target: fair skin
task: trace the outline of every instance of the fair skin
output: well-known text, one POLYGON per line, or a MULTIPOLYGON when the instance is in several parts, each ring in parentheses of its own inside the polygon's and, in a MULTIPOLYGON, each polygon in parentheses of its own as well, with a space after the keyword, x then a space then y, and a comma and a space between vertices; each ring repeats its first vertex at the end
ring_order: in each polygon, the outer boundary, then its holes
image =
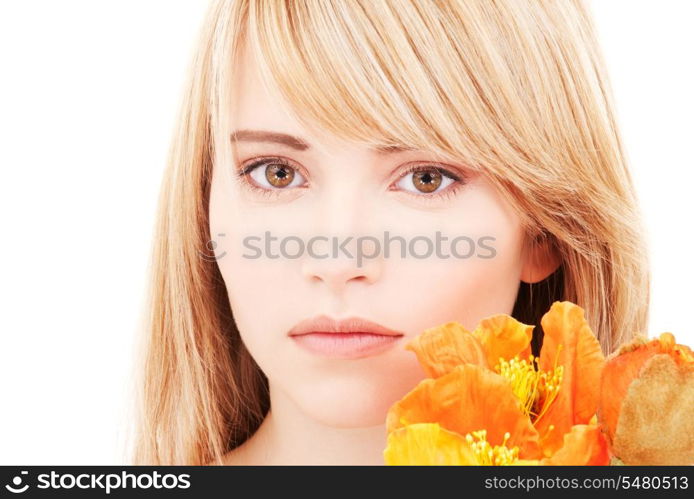
MULTIPOLYGON (((403 349, 408 340, 430 327, 455 320, 472 329, 481 318, 498 313, 511 313, 520 281, 537 282, 556 269, 557 261, 542 248, 527 252, 521 221, 505 198, 481 175, 459 162, 440 162, 425 150, 386 152, 316 135, 279 110, 278 94, 264 90, 251 57, 244 53, 243 71, 237 71, 231 130, 269 131, 298 137, 309 147, 299 148, 266 140, 237 140, 233 145, 233 164, 215 163, 210 202, 210 237, 217 242, 218 264, 226 285, 235 320, 244 343, 269 380, 271 409, 257 432, 241 446, 225 455, 225 464, 382 464, 385 444, 385 418, 388 408, 425 377, 412 352, 403 349), (243 258, 250 253, 241 241, 248 235, 298 236, 306 241, 313 236, 381 236, 386 232, 409 239, 424 235, 432 238, 437 230, 451 239, 463 235, 476 241, 481 237, 493 237, 494 258, 401 258, 400 245, 394 244, 391 255, 365 259, 359 267, 355 258, 313 258, 305 253, 299 258, 243 258), (405 334, 393 347, 377 354, 355 359, 330 358, 303 350, 287 334, 298 321, 323 314, 337 319, 356 315, 405 334), (235 173, 259 158, 268 160, 241 178, 235 173), (408 166, 424 167, 423 176, 405 172, 408 166)), ((329 251, 329 246, 316 245, 316 253, 329 251)), ((286 249, 293 254, 297 245, 290 243, 286 249)))

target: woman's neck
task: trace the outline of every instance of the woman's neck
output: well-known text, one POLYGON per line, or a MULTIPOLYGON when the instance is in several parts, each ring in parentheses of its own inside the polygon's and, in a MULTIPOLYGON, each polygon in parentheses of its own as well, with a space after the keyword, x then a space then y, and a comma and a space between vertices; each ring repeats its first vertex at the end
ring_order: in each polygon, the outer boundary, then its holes
POLYGON ((360 428, 337 428, 321 424, 306 415, 281 391, 271 390, 271 409, 257 431, 244 444, 227 455, 226 464, 257 465, 383 465, 383 452, 386 442, 385 424, 360 428))

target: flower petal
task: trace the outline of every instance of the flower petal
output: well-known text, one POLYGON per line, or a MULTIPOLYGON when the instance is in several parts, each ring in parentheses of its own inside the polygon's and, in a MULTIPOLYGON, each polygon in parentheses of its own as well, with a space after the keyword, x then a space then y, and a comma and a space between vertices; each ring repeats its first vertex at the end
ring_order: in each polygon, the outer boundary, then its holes
POLYGON ((621 406, 629 386, 638 375, 645 362, 658 353, 659 347, 655 342, 647 342, 643 337, 638 337, 627 345, 623 345, 620 350, 609 356, 602 374, 598 415, 611 443, 616 431, 621 406))
POLYGON ((461 436, 445 429, 436 423, 419 423, 405 426, 389 433, 386 447, 383 453, 385 465, 475 465, 477 461, 467 441, 461 436))
POLYGON ((540 464, 558 466, 610 465, 610 456, 606 439, 598 426, 594 424, 582 425, 574 425, 569 432, 564 435, 562 447, 550 457, 542 460, 540 464))
POLYGON ((419 362, 427 375, 434 378, 446 374, 459 364, 470 363, 486 366, 486 358, 481 345, 475 337, 459 323, 453 321, 433 328, 427 329, 408 343, 405 348, 414 352, 419 362))
POLYGON ((663 333, 659 337, 649 341, 644 337, 638 337, 630 343, 621 346, 619 350, 608 357, 602 376, 599 406, 598 411, 601 423, 607 433, 609 442, 611 442, 617 429, 620 411, 630 385, 634 379, 638 378, 642 369, 650 359, 659 354, 668 354, 677 365, 685 369, 694 370, 694 356, 687 346, 677 344, 674 337, 671 333, 663 333))
POLYGON ((498 314, 482 320, 473 333, 480 343, 485 352, 488 366, 492 369, 498 364, 500 357, 508 361, 514 357, 527 358, 530 352, 530 343, 534 326, 523 324, 507 314, 498 314))
POLYGON ((669 354, 658 354, 646 361, 638 377, 629 386, 621 408, 614 438, 613 453, 627 465, 694 465, 694 369, 689 365, 681 365, 669 354))
POLYGON ((563 437, 575 424, 587 424, 595 414, 598 404, 600 377, 605 363, 605 359, 598 341, 585 319, 583 309, 572 302, 555 302, 541 320, 544 336, 539 365, 543 371, 553 370, 557 366, 563 366, 563 374, 559 392, 547 411, 535 424, 541 436, 546 455, 556 452, 563 445, 563 437))
POLYGON ((470 364, 465 364, 456 367, 449 373, 434 379, 429 378, 422 381, 402 399, 390 408, 387 418, 387 428, 389 433, 404 426, 416 423, 438 423, 447 430, 455 432, 463 436, 474 431, 487 430, 487 441, 492 445, 502 445, 505 433, 510 432, 509 447, 519 447, 519 458, 524 459, 533 459, 540 456, 537 433, 527 416, 521 412, 519 399, 514 395, 509 381, 485 368, 470 364))

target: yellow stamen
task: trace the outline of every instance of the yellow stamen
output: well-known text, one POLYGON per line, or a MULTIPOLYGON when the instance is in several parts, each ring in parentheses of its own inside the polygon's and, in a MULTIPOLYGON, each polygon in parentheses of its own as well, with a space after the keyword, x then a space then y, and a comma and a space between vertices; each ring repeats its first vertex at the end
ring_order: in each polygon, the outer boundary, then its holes
POLYGON ((510 438, 510 434, 506 431, 502 445, 491 445, 486 439, 486 430, 480 430, 467 434, 465 437, 472 450, 479 465, 510 465, 518 461, 519 447, 507 448, 507 443, 510 438))
POLYGON ((540 437, 540 444, 543 449, 543 453, 545 457, 549 457, 553 454, 552 450, 547 447, 545 447, 546 443, 550 438, 555 429, 555 425, 549 424, 548 428, 546 433, 540 437))
POLYGON ((499 363, 495 368, 497 372, 511 382, 513 391, 520 401, 522 411, 535 422, 545 414, 559 391, 563 375, 563 366, 557 366, 558 354, 554 367, 551 371, 544 371, 539 368, 538 359, 531 354, 528 361, 517 357, 507 360, 500 358, 499 363))

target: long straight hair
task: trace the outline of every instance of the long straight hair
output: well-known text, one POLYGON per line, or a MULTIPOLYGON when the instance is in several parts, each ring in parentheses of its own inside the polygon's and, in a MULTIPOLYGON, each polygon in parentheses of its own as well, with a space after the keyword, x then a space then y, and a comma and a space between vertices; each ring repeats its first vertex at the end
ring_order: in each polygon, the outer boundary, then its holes
MULTIPOLYGON (((288 112, 308 128, 368 146, 409 146, 458 160, 482 173, 510 200, 520 216, 530 244, 549 243, 561 257, 560 269, 541 283, 521 285, 513 313, 518 319, 535 326, 554 300, 569 300, 581 305, 606 354, 646 326, 649 296, 649 272, 639 211, 615 120, 605 69, 589 14, 578 0, 464 0, 426 1, 386 0, 220 0, 211 2, 194 54, 160 196, 152 255, 147 314, 139 367, 138 404, 132 461, 138 464, 220 464, 224 454, 250 438, 270 408, 267 380, 244 346, 234 322, 224 283, 214 258, 204 258, 209 237, 208 206, 213 163, 228 152, 228 113, 234 71, 244 70, 235 63, 242 48, 247 46, 257 61, 263 83, 280 91, 288 112)), ((539 348, 541 331, 533 346, 539 348)))

